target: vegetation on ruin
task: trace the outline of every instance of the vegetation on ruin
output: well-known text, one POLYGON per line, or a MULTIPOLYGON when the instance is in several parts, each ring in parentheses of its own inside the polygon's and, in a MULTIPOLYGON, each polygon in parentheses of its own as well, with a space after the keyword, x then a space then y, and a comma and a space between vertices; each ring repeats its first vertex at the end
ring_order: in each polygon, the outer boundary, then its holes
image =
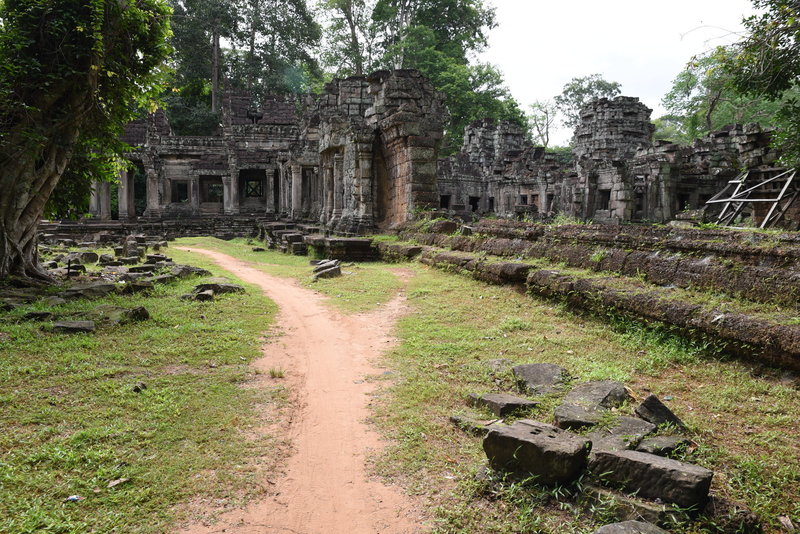
MULTIPOLYGON (((247 364, 259 355, 277 308, 252 285, 246 294, 223 295, 211 303, 184 301, 178 296, 191 290, 197 278, 157 287, 150 296, 140 294, 74 301, 53 308, 37 302, 0 315, 0 453, 0 531, 8 534, 101 532, 159 533, 169 531, 177 518, 220 499, 235 503, 264 491, 254 476, 254 459, 274 467, 283 460, 285 443, 270 436, 256 437, 251 428, 263 424, 255 409, 272 421, 278 420, 288 397, 280 381, 258 389, 245 386, 255 380, 254 370, 247 364), (147 307, 152 318, 148 321, 99 328, 95 334, 54 334, 41 329, 42 324, 21 319, 26 312, 48 310, 63 316, 90 312, 104 305, 147 307), (78 502, 64 501, 73 494, 83 498, 78 502), (132 389, 139 383, 147 386, 138 393, 132 389)), ((224 275, 201 258, 191 256, 191 263, 224 275)), ((189 255, 172 249, 169 254, 178 259, 189 259, 189 255)))

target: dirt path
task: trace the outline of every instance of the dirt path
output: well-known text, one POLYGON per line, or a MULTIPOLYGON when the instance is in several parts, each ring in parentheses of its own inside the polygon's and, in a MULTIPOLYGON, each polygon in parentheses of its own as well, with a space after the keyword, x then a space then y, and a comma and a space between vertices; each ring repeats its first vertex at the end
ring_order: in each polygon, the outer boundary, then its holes
POLYGON ((420 532, 419 514, 414 510, 414 503, 397 488, 386 486, 367 477, 365 462, 370 451, 381 448, 380 438, 363 422, 368 415, 369 393, 374 387, 363 378, 378 371, 370 366, 370 361, 390 347, 394 341, 389 335, 404 309, 404 295, 400 294, 376 311, 368 314, 346 316, 331 310, 323 304, 324 297, 289 280, 268 275, 235 258, 213 251, 191 248, 181 249, 209 256, 221 267, 247 282, 259 285, 280 308, 276 326, 284 333, 278 340, 264 347, 264 356, 253 363, 267 377, 270 369, 280 368, 286 371, 285 381, 290 389, 293 407, 288 433, 295 451, 286 464, 286 477, 275 481, 276 494, 241 510, 223 513, 219 522, 209 525, 192 525, 179 532, 186 534, 234 533, 239 534, 288 533, 396 534, 420 532))

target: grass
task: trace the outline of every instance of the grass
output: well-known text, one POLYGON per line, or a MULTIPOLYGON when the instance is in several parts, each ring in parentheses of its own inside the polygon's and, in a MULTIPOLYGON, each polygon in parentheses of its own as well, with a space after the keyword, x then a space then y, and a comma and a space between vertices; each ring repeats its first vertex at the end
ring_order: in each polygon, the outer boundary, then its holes
POLYGON ((252 252, 253 242, 242 238, 228 241, 205 237, 203 238, 185 238, 176 240, 173 246, 194 246, 219 251, 250 262, 257 268, 269 274, 296 279, 304 286, 319 292, 329 297, 331 305, 345 313, 367 312, 389 301, 403 285, 396 275, 382 263, 352 263, 346 262, 342 264, 342 276, 337 278, 312 280, 313 269, 309 264, 309 257, 294 256, 271 251, 263 252, 252 252))
MULTIPOLYGON (((673 399, 667 403, 688 423, 694 440, 703 445, 687 459, 716 470, 714 492, 753 507, 774 533, 778 514, 800 517, 800 431, 790 415, 800 410, 800 392, 779 382, 780 373, 766 370, 759 376, 755 370, 739 362, 720 359, 712 347, 678 337, 665 328, 648 328, 621 320, 607 325, 592 317, 573 314, 561 306, 528 297, 509 288, 497 287, 415 265, 416 276, 409 282, 408 297, 414 311, 400 322, 401 345, 387 357, 387 365, 395 371, 394 381, 386 384, 380 396, 374 419, 394 444, 375 463, 375 472, 403 483, 410 491, 435 504, 434 532, 592 532, 606 516, 595 506, 594 515, 575 505, 580 486, 547 490, 529 482, 493 476, 476 478, 486 464, 480 440, 450 426, 449 415, 468 412, 463 401, 470 392, 514 391, 510 373, 493 374, 487 361, 500 358, 517 363, 548 362, 565 366, 576 380, 607 379, 623 380, 642 398, 650 392, 673 399)), ((561 396, 549 395, 530 416, 552 423, 552 411, 561 396)), ((693 526, 673 528, 673 533, 714 532, 712 525, 701 522, 693 526)))
MULTIPOLYGON (((178 295, 189 292, 196 278, 157 288, 151 295, 120 296, 70 302, 52 309, 62 316, 88 312, 100 305, 146 306, 152 318, 148 321, 99 329, 95 334, 65 335, 46 333, 38 323, 20 321, 25 312, 44 308, 38 303, 0 315, 0 531, 6 533, 163 532, 188 511, 191 500, 216 498, 234 501, 260 493, 251 458, 264 457, 266 466, 279 462, 282 444, 268 436, 254 440, 247 431, 258 423, 255 406, 263 406, 267 414, 277 418, 286 396, 280 389, 243 388, 255 376, 248 363, 259 355, 264 333, 269 329, 277 308, 253 286, 244 295, 224 295, 209 303, 182 301, 178 295), (109 489, 109 481, 126 478, 130 480, 109 489), (64 502, 72 494, 84 498, 78 502, 64 502), (147 388, 137 393, 133 387, 142 382, 147 388)), ((191 263, 219 272, 201 258, 193 257, 191 263)))

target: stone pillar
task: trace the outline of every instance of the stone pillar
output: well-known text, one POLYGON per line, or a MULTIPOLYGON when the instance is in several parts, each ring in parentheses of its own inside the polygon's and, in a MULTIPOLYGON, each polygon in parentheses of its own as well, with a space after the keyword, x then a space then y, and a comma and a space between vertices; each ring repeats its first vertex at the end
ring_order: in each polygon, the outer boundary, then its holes
POLYGON ((238 171, 233 170, 229 176, 223 177, 224 198, 223 205, 224 213, 227 215, 235 215, 239 213, 239 190, 238 171))
POLYGON ((110 220, 111 218, 110 182, 97 182, 98 200, 99 202, 98 209, 99 220, 110 220))
POLYGON ((95 218, 99 216, 99 194, 98 190, 99 182, 92 182, 90 197, 89 202, 89 213, 95 218))
POLYGON ((222 176, 223 190, 223 211, 225 214, 229 214, 233 212, 232 195, 232 181, 230 176, 222 176))
POLYGON ((119 216, 119 220, 127 220, 135 217, 134 189, 134 185, 130 178, 130 174, 126 169, 122 169, 119 174, 118 196, 119 216))
POLYGON ((147 207, 145 212, 145 216, 150 217, 158 217, 161 212, 159 186, 159 176, 155 169, 147 169, 146 172, 147 177, 146 182, 146 193, 147 207))
POLYGON ((275 174, 275 170, 274 169, 266 173, 266 182, 265 186, 266 190, 266 208, 265 213, 270 214, 274 213, 275 209, 275 195, 274 186, 275 182, 274 178, 275 174))
POLYGON ((333 207, 334 191, 333 180, 333 167, 329 162, 323 166, 323 206, 321 216, 321 222, 326 222, 330 220, 333 207))
POLYGON ((363 150, 358 153, 359 163, 358 200, 357 213, 365 224, 372 224, 372 184, 373 180, 372 173, 372 156, 371 151, 363 150))
POLYGON ((298 165, 291 165, 291 217, 296 220, 299 220, 302 216, 302 167, 298 165))
POLYGON ((193 176, 189 182, 189 199, 192 209, 193 215, 198 215, 200 212, 200 191, 199 176, 193 176))
POLYGON ((332 219, 337 219, 341 217, 343 209, 344 194, 343 157, 341 153, 334 154, 333 179, 333 202, 332 219))

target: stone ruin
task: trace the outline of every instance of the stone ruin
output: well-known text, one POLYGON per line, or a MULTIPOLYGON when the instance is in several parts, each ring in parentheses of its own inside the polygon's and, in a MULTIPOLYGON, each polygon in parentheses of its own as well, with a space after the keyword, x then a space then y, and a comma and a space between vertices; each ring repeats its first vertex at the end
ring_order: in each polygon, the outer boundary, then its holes
MULTIPOLYGON (((602 223, 669 222, 685 211, 700 208, 744 168, 764 177, 775 175, 778 154, 769 148, 770 132, 756 125, 733 125, 686 146, 654 140, 649 109, 635 98, 597 99, 582 110, 571 156, 552 153, 531 144, 517 125, 485 119, 467 126, 461 152, 440 160, 439 151, 447 111, 443 97, 415 70, 395 70, 331 81, 320 96, 307 96, 302 102, 270 97, 260 103, 229 89, 223 98, 222 123, 218 136, 174 136, 163 111, 130 124, 123 139, 135 148, 127 157, 132 166, 118 178, 119 216, 120 221, 199 221, 213 219, 238 220, 252 231, 254 220, 282 220, 317 225, 328 233, 361 234, 400 226, 424 209, 468 219, 490 214, 505 218, 543 219, 558 214, 602 223)), ((111 219, 110 184, 97 184, 90 205, 96 220, 111 219)), ((789 227, 800 221, 800 205, 784 214, 789 227)), ((765 217, 762 203, 754 211, 754 220, 765 217)))

